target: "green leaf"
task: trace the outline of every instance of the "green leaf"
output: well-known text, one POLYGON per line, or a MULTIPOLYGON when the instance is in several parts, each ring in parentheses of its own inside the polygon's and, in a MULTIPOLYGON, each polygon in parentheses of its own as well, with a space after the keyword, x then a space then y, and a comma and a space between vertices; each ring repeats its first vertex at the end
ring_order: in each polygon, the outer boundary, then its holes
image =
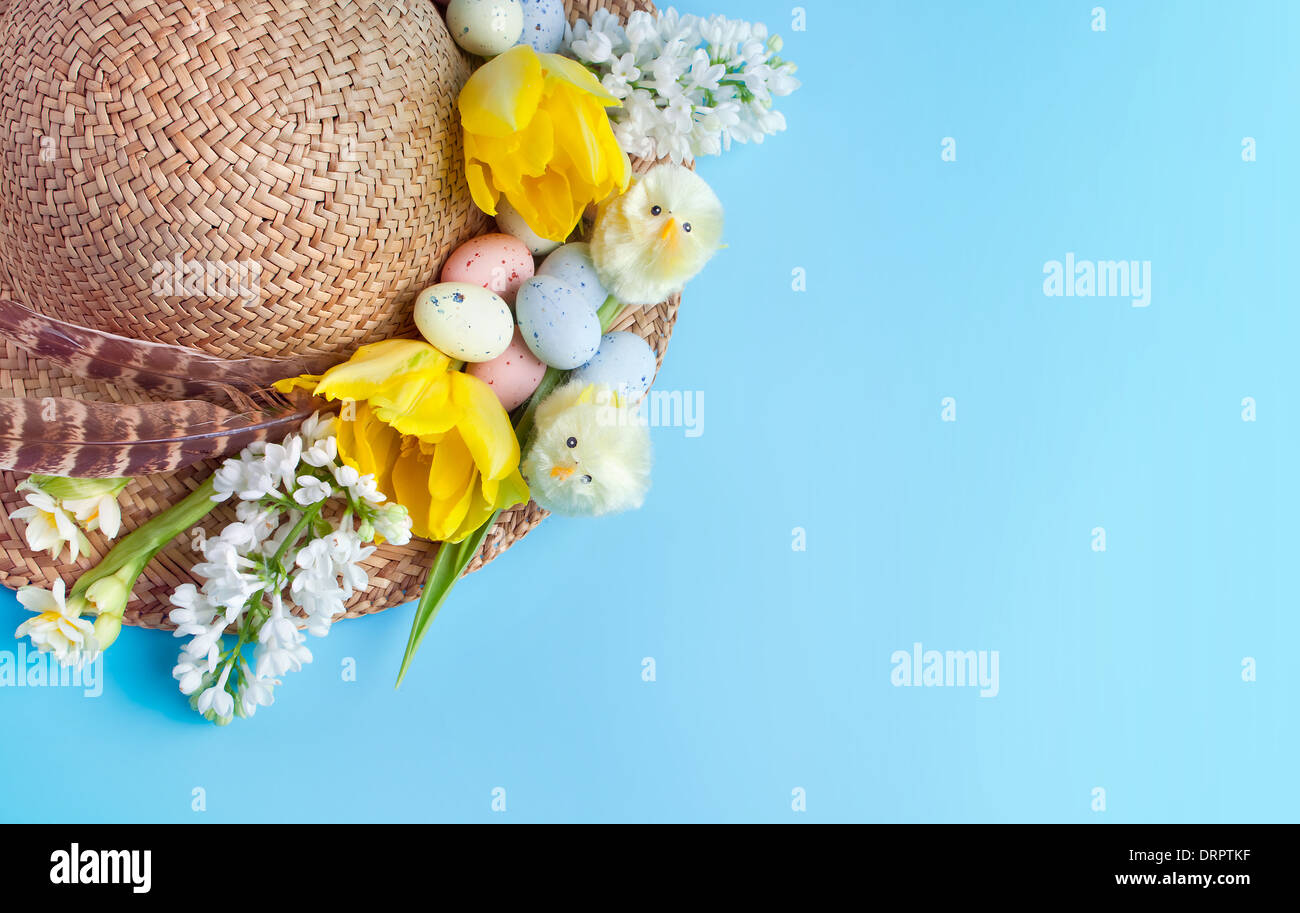
POLYGON ((452 589, 476 554, 500 515, 498 511, 461 543, 441 543, 429 573, 420 599, 417 605, 408 642, 395 687, 400 687, 412 661, 438 612, 452 589))
MULTIPOLYGON (((465 540, 456 544, 443 543, 439 548, 416 609, 408 642, 395 687, 400 687, 414 657, 446 598, 478 551, 502 512, 497 511, 465 540)), ((527 404, 520 409, 514 427, 521 449, 527 447, 533 428, 537 407, 560 383, 568 372, 549 367, 539 386, 527 404)), ((603 333, 621 316, 624 306, 611 295, 598 311, 603 333)))

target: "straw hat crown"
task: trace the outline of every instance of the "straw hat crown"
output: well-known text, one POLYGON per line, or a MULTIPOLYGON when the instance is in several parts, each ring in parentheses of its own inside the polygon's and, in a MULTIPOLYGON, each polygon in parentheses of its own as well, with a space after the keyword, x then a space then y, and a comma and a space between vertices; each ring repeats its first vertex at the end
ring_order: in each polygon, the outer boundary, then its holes
MULTIPOLYGON (((0 156, 0 296, 70 323, 138 339, 188 346, 226 357, 344 354, 369 341, 413 334, 412 304, 458 244, 491 229, 491 221, 474 206, 465 180, 456 99, 473 62, 456 47, 433 0, 41 0, 0 0, 0 117, 8 132, 0 156)), ((71 374, 0 338, 0 395, 128 402, 149 399, 141 391, 71 374)), ((11 587, 74 579, 108 550, 100 536, 75 564, 27 549, 20 524, 7 516, 23 502, 15 472, 0 472, 0 582, 11 587)), ((437 545, 415 539, 407 546, 384 545, 367 562, 371 586, 349 604, 349 616, 367 614, 416 598, 437 545)), ((193 544, 177 540, 148 566, 127 609, 126 623, 166 628, 169 593, 192 577, 193 544)), ((193 489, 213 467, 205 463, 183 471, 139 477, 121 496, 125 530, 134 528, 193 489)), ((626 314, 617 327, 641 334, 662 361, 680 303, 673 300, 626 314)), ((479 568, 536 526, 546 513, 531 503, 506 511, 469 570, 479 568)), ((654 9, 649 0, 568 0, 570 20, 603 7, 625 18, 633 9, 654 9)), ((225 505, 204 521, 210 535, 233 518, 225 505)))

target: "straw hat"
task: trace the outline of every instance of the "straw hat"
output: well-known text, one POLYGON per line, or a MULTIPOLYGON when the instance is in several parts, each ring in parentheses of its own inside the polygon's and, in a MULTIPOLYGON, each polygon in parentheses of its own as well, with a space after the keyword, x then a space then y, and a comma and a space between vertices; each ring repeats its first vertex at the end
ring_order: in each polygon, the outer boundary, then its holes
MULTIPOLYGON (((0 295, 61 320, 130 337, 197 348, 224 357, 346 354, 367 341, 413 335, 412 308, 416 293, 436 280, 443 262, 457 244, 492 229, 491 221, 474 207, 464 177, 456 98, 473 66, 450 37, 432 0, 91 0, 74 7, 35 0, 0 0, 0 117, 9 127, 9 144, 0 157, 0 295), (196 261, 239 264, 258 284, 257 295, 220 297, 159 294, 156 280, 176 264, 196 261)), ((0 582, 12 587, 74 580, 109 548, 92 532, 92 553, 73 564, 32 553, 10 512, 21 505, 17 473, 0 472, 0 582)), ((0 358, 0 395, 147 402, 141 391, 74 376, 5 340, 0 358)), ((372 586, 348 605, 351 618, 417 598, 437 545, 415 539, 407 547, 383 546, 367 563, 372 586)), ((128 624, 167 628, 168 594, 189 576, 197 555, 186 541, 176 541, 147 567, 125 616, 128 624)), ((139 477, 122 495, 123 529, 131 530, 196 487, 215 466, 210 462, 177 472, 139 477)), ((546 513, 531 503, 505 512, 469 570, 490 561, 536 526, 546 513)), ((625 315, 619 325, 646 338, 662 361, 680 302, 676 299, 625 315)), ((645 0, 574 0, 565 4, 572 20, 602 6, 622 15, 654 6, 645 0)), ((223 505, 203 525, 212 534, 234 518, 223 505)))

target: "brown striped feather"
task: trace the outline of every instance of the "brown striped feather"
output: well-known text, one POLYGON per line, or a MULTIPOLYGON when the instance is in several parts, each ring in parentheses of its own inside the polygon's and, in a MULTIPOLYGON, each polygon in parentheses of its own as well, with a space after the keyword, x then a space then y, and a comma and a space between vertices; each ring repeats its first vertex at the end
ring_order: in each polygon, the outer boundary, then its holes
POLYGON ((39 398, 0 398, 0 469, 84 478, 127 477, 175 470, 206 459, 231 455, 256 440, 277 440, 311 414, 314 408, 305 401, 276 412, 259 411, 239 413, 200 400, 136 405, 90 402, 67 398, 39 398))
POLYGON ((132 339, 83 327, 40 314, 17 301, 0 299, 0 333, 34 356, 62 367, 79 377, 129 385, 165 397, 180 399, 236 389, 250 392, 265 389, 279 379, 304 374, 318 374, 344 359, 336 356, 310 355, 281 358, 255 357, 228 359, 186 347, 132 339))

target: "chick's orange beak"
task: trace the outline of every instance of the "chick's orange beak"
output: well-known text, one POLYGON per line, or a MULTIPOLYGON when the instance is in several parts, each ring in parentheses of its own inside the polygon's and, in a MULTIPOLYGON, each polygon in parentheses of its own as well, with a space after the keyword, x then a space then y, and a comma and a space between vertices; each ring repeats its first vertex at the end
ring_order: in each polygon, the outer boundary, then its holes
POLYGON ((670 217, 665 224, 660 234, 660 240, 664 241, 668 241, 675 236, 678 228, 678 224, 676 220, 670 217))
POLYGON ((551 477, 556 479, 567 480, 572 476, 575 471, 573 467, 557 467, 552 468, 550 472, 551 477))

